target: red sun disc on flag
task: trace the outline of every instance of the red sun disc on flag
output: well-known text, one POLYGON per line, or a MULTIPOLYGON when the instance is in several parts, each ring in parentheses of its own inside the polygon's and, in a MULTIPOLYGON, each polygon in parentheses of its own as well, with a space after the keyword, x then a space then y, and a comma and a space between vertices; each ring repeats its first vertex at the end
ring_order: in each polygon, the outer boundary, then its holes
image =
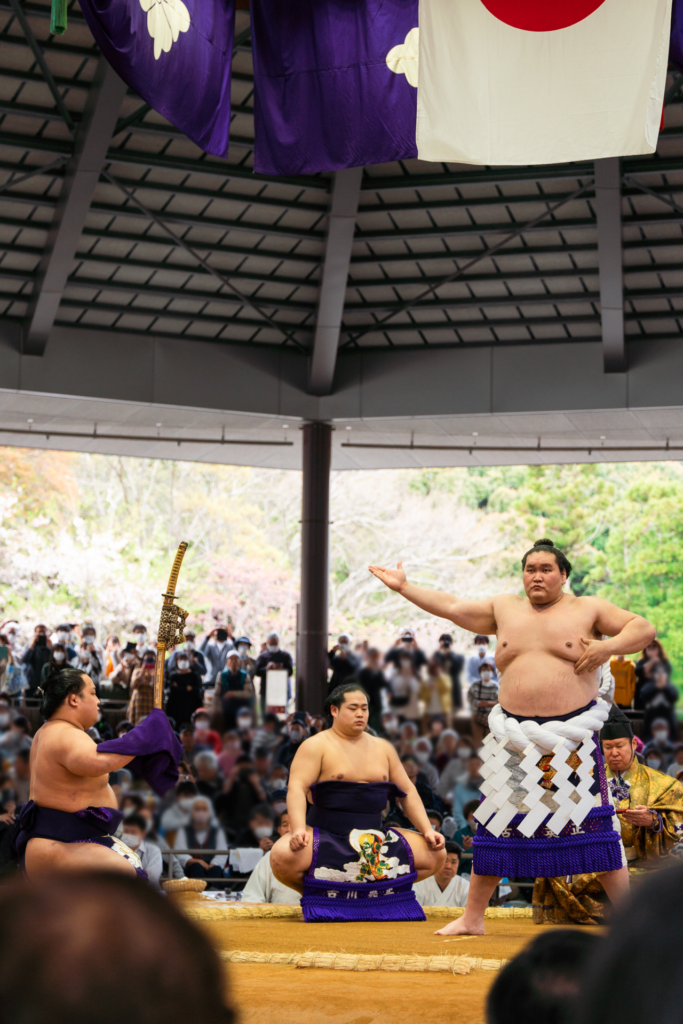
POLYGON ((543 32, 565 29, 587 18, 604 4, 607 0, 482 0, 483 4, 492 15, 511 27, 528 31, 543 32))

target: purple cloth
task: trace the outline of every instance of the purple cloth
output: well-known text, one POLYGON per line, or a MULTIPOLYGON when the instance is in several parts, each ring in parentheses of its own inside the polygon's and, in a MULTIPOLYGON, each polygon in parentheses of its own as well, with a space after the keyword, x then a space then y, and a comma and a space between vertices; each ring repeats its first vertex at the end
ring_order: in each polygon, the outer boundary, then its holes
POLYGON ((417 876, 411 847, 399 831, 382 827, 382 812, 391 797, 406 795, 391 782, 359 783, 337 780, 329 780, 310 787, 314 805, 308 810, 307 823, 313 826, 312 861, 304 880, 304 892, 301 902, 305 922, 324 921, 423 920, 425 916, 412 888, 417 876))
POLYGON ((107 60, 123 80, 150 105, 206 152, 218 156, 227 156, 229 143, 231 64, 234 32, 235 0, 144 0, 145 11, 140 0, 80 0, 82 11, 94 38, 107 60), (166 53, 161 46, 171 47, 166 53))
POLYGON ((673 0, 671 30, 669 58, 669 62, 679 71, 683 71, 683 0, 673 0))
POLYGON ((308 809, 307 824, 339 835, 345 835, 355 828, 382 828, 382 814, 390 799, 407 795, 394 784, 389 782, 363 783, 348 782, 341 780, 328 780, 313 784, 310 788, 312 804, 308 809))
POLYGON ((50 839, 65 843, 93 841, 97 842, 116 833, 123 819, 123 813, 116 809, 107 807, 88 807, 76 812, 70 812, 41 806, 30 800, 20 808, 16 817, 12 841, 16 853, 21 860, 28 842, 31 838, 38 837, 50 839))
POLYGON ((255 96, 255 171, 266 174, 301 174, 374 164, 416 157, 416 88, 386 65, 386 56, 393 47, 404 44, 407 34, 418 25, 418 0, 252 0, 251 6, 255 96))
POLYGON ((127 767, 144 778, 156 793, 162 796, 176 784, 179 775, 178 768, 183 752, 182 745, 173 731, 168 718, 161 709, 153 709, 141 723, 118 739, 108 740, 97 745, 98 752, 120 754, 126 756, 135 755, 127 767))

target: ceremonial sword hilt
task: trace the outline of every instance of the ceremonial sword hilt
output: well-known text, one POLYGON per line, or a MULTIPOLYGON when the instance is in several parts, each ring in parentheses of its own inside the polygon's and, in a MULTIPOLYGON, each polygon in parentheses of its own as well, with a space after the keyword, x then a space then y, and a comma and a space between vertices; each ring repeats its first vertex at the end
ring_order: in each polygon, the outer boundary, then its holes
POLYGON ((176 589, 181 566, 188 543, 183 541, 179 546, 173 564, 166 593, 162 595, 164 600, 162 606, 157 637, 157 656, 155 668, 154 691, 154 708, 162 708, 163 700, 163 684, 165 660, 165 654, 171 648, 184 642, 184 628, 189 613, 175 604, 176 589))

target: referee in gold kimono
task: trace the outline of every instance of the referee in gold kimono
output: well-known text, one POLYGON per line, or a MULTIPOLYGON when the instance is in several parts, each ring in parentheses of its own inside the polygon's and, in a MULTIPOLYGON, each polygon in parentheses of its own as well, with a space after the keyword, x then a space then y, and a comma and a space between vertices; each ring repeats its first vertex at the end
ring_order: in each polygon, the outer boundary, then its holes
MULTIPOLYGON (((618 707, 614 706, 601 732, 601 740, 609 788, 618 815, 629 872, 633 874, 657 868, 677 844, 683 844, 683 785, 672 777, 640 763, 636 756, 636 743, 630 721, 618 707)), ((538 879, 534 888, 534 920, 538 923, 595 923, 594 918, 602 916, 602 907, 594 897, 603 895, 596 875, 580 875, 567 879, 538 879)))

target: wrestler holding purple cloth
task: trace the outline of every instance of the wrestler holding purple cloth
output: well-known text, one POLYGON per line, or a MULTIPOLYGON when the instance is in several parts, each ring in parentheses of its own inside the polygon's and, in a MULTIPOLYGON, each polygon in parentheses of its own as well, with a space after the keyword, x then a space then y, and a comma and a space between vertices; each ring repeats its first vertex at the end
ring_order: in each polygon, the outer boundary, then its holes
POLYGON ((481 749, 482 801, 474 816, 479 824, 473 843, 473 867, 467 905, 463 917, 447 925, 439 934, 484 934, 484 912, 501 877, 547 877, 596 872, 612 902, 628 894, 628 874, 616 815, 609 795, 597 736, 609 713, 609 703, 603 699, 609 689, 609 673, 602 673, 611 656, 639 652, 655 637, 654 627, 646 620, 596 596, 577 596, 564 589, 572 568, 566 556, 548 538, 538 541, 522 558, 524 596, 504 594, 482 600, 462 599, 409 583, 400 563, 395 571, 371 565, 370 571, 387 586, 424 610, 476 634, 497 635, 495 659, 500 676, 499 704, 489 714, 489 733, 481 749))
POLYGON ((156 709, 140 724, 121 738, 96 744, 86 731, 99 720, 99 700, 91 678, 71 667, 51 672, 43 686, 41 710, 46 721, 37 732, 31 750, 30 801, 21 808, 16 820, 13 841, 15 850, 29 878, 38 878, 53 871, 113 870, 146 877, 137 854, 120 840, 122 815, 118 809, 115 795, 109 784, 109 773, 128 765, 144 778, 158 794, 163 795, 177 780, 182 748, 164 712, 156 709))
POLYGON ((271 866, 278 881, 302 893, 304 921, 381 921, 426 919, 411 886, 439 870, 445 860, 444 837, 432 829, 420 797, 410 781, 392 745, 367 733, 368 697, 360 685, 350 681, 336 688, 327 700, 332 727, 304 741, 295 755, 289 776, 288 803, 291 831, 279 840, 271 850, 271 866), (393 797, 400 799, 403 810, 417 831, 383 827, 383 811, 393 797))

